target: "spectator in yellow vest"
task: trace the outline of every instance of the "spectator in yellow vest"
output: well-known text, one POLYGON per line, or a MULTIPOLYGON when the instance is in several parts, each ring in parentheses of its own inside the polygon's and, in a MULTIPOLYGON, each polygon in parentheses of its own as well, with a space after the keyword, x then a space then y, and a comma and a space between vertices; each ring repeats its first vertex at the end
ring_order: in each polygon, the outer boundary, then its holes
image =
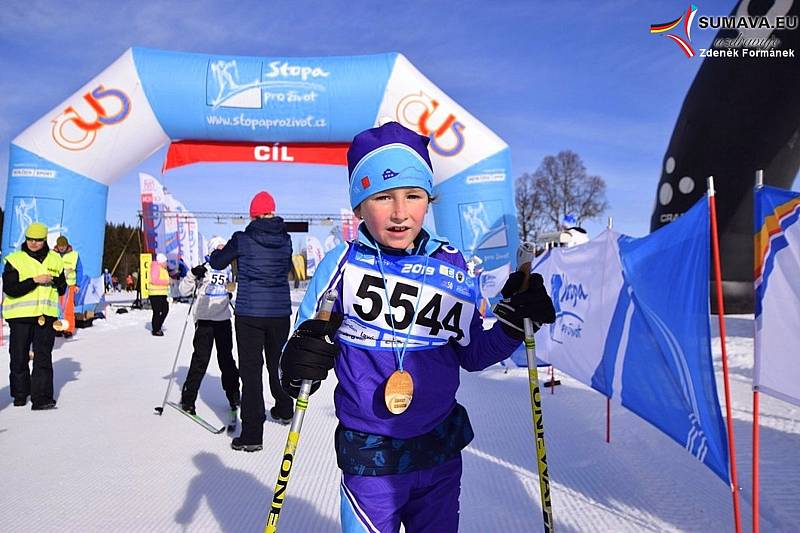
POLYGON ((62 235, 58 237, 54 250, 61 256, 63 264, 66 281, 68 286, 67 291, 60 299, 60 316, 67 324, 67 328, 62 331, 57 331, 56 336, 63 336, 67 338, 71 337, 75 331, 75 323, 74 302, 75 296, 80 289, 79 286, 83 276, 82 265, 78 254, 69 243, 67 237, 62 235))
POLYGON ((155 259, 151 262, 148 286, 149 299, 152 310, 152 315, 151 328, 153 336, 163 336, 162 327, 169 310, 169 305, 167 300, 167 296, 169 291, 169 276, 167 268, 167 257, 162 253, 158 253, 155 259))
POLYGON ((3 317, 10 325, 9 351, 10 355, 10 390, 15 406, 25 406, 30 395, 33 410, 53 409, 56 405, 53 387, 52 351, 55 337, 54 323, 58 315, 58 296, 66 293, 67 287, 61 256, 50 250, 46 242, 48 227, 41 223, 35 222, 29 225, 25 233, 26 240, 21 245, 21 249, 4 258, 5 265, 2 277, 5 296, 3 304, 3 317), (34 355, 32 374, 29 365, 29 355, 31 347, 34 355))

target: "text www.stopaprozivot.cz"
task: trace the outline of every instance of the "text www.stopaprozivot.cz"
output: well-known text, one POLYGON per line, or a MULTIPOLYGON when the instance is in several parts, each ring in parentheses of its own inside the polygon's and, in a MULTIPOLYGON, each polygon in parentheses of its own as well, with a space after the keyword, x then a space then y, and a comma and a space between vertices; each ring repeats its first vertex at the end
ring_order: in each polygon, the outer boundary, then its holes
POLYGON ((260 129, 283 128, 323 128, 327 127, 327 118, 316 118, 312 115, 300 118, 257 118, 249 117, 242 113, 236 116, 206 115, 207 124, 212 126, 241 127, 249 128, 252 130, 260 129))

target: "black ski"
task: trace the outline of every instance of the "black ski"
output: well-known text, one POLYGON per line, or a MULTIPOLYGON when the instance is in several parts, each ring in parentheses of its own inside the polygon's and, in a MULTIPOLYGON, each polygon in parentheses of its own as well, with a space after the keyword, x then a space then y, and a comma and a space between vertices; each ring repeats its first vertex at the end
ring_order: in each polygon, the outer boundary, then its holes
POLYGON ((229 422, 227 426, 227 432, 231 432, 235 431, 238 423, 238 408, 234 408, 229 411, 229 422))
POLYGON ((222 426, 221 428, 217 428, 212 425, 201 417, 195 414, 195 415, 189 413, 183 410, 180 405, 170 401, 168 401, 165 403, 179 412, 186 416, 199 425, 210 432, 215 434, 219 434, 226 430, 226 426, 222 426))

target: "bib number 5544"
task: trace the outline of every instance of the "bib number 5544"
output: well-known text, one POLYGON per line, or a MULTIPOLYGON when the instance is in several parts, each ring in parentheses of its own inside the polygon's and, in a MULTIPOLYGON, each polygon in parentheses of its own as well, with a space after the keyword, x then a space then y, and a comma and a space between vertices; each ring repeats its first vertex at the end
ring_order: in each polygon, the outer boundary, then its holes
POLYGON ((458 341, 465 335, 460 325, 464 303, 457 301, 442 316, 442 295, 436 291, 424 302, 420 302, 415 321, 414 313, 420 287, 402 282, 395 283, 387 307, 384 295, 386 291, 384 281, 381 277, 365 274, 356 293, 363 303, 354 303, 353 308, 359 317, 366 322, 374 322, 383 314, 384 321, 398 331, 407 330, 413 324, 427 329, 430 336, 439 336, 440 330, 448 331, 455 335, 454 340, 458 341))

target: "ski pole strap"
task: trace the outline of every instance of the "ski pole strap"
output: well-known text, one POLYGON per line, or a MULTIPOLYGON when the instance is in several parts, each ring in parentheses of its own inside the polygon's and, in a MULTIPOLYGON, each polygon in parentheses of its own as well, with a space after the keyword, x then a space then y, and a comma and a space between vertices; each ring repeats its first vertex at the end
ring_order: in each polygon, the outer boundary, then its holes
POLYGON ((338 424, 335 435, 337 462, 341 470, 347 473, 366 476, 378 476, 412 472, 437 466, 458 455, 473 439, 474 433, 466 409, 457 403, 450 414, 429 433, 406 439, 402 439, 356 431, 338 424))

